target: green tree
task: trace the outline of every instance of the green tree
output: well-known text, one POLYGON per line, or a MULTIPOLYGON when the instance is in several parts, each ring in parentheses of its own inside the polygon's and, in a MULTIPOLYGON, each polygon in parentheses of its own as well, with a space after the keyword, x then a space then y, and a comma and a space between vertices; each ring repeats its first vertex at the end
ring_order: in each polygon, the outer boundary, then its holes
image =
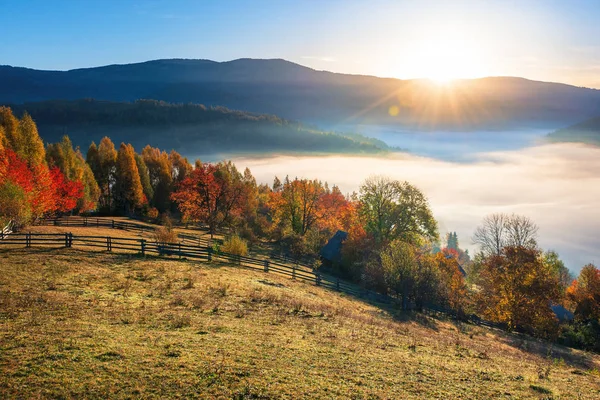
POLYGON ((366 229, 376 240, 381 245, 396 239, 400 239, 409 243, 420 243, 424 240, 433 241, 438 239, 437 224, 429 207, 428 201, 421 191, 407 182, 393 181, 386 177, 370 177, 360 187, 360 212, 366 222, 366 229))
POLYGON ((435 264, 431 256, 427 254, 419 254, 413 245, 399 240, 394 240, 381 251, 381 262, 384 278, 387 286, 394 294, 402 299, 402 305, 403 309, 408 308, 409 302, 414 302, 417 307, 421 308, 429 301, 435 300, 438 295, 438 290, 440 279, 440 273, 435 264))
POLYGON ((143 159, 140 155, 136 153, 135 156, 136 165, 137 165, 141 183, 143 188, 144 196, 145 194, 146 199, 151 200, 153 197, 154 192, 150 181, 150 177, 149 170, 145 163, 143 159))

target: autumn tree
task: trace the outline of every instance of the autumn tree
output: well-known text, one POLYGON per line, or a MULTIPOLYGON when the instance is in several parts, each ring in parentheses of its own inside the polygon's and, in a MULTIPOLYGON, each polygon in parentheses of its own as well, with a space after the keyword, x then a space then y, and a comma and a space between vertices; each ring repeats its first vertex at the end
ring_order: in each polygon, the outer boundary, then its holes
POLYGON ((101 194, 99 200, 99 204, 100 208, 106 211, 110 211, 113 205, 112 192, 115 182, 117 152, 113 143, 110 138, 104 137, 97 148, 93 142, 88 150, 87 161, 91 169, 99 187, 101 194))
POLYGON ((46 150, 46 158, 49 166, 58 168, 64 176, 64 185, 68 182, 80 182, 82 189, 81 195, 77 201, 76 208, 82 212, 90 211, 95 209, 100 195, 100 189, 96 181, 90 165, 87 164, 79 150, 79 148, 73 149, 72 143, 69 137, 65 135, 59 143, 49 144, 46 150))
POLYGON ((467 288, 462 270, 459 263, 459 254, 457 250, 453 249, 444 249, 433 256, 434 262, 438 269, 440 274, 440 282, 439 286, 440 300, 451 309, 463 315, 467 302, 467 288))
POLYGON ((150 181, 153 191, 153 197, 150 203, 162 213, 170 209, 170 196, 173 189, 173 174, 171 162, 167 153, 157 148, 153 148, 148 145, 142 151, 142 157, 149 171, 150 181))
POLYGON ((384 247, 381 253, 381 264, 386 284, 392 293, 401 298, 403 309, 407 309, 410 302, 414 302, 417 308, 421 308, 428 302, 436 299, 438 295, 439 273, 432 259, 431 255, 427 254, 421 253, 412 244, 404 242, 400 240, 394 240, 384 247))
POLYGON ((136 153, 135 158, 136 163, 140 177, 140 181, 142 185, 144 196, 149 200, 153 199, 154 191, 150 181, 150 177, 149 170, 143 159, 140 155, 136 153))
POLYGON ((176 202, 184 217, 190 220, 207 224, 212 236, 219 227, 234 225, 235 219, 241 215, 246 197, 247 186, 244 184, 243 177, 232 162, 225 162, 217 164, 211 164, 205 163, 198 166, 179 184, 176 191, 171 195, 171 199, 176 202))
POLYGON ((592 319, 597 321, 600 320, 600 270, 591 263, 583 267, 577 279, 573 281, 567 290, 567 297, 574 305, 576 319, 584 321, 592 319))
POLYGON ((484 259, 477 283, 480 290, 477 294, 477 300, 480 311, 483 316, 497 322, 505 323, 509 329, 519 328, 540 336, 551 336, 556 333, 557 322, 550 305, 560 300, 561 294, 559 280, 554 271, 543 261, 539 250, 520 246, 504 246, 500 255, 493 254, 484 259))
POLYGON ((386 177, 376 176, 367 179, 360 187, 360 199, 361 205, 360 210, 366 222, 366 229, 375 239, 378 243, 383 244, 398 239, 411 243, 417 243, 423 240, 434 240, 438 238, 437 224, 429 207, 428 201, 421 191, 407 182, 393 181, 386 177))
POLYGON ((117 154, 114 197, 117 208, 128 214, 132 213, 135 209, 141 207, 146 200, 144 195, 139 173, 135 159, 135 151, 131 145, 122 143, 117 154))
POLYGON ((498 213, 484 217, 482 224, 476 230, 473 237, 473 242, 479 245, 485 255, 500 255, 504 247, 508 246, 517 247, 534 248, 538 245, 536 241, 537 237, 538 227, 532 220, 527 217, 514 214, 511 215, 498 213))

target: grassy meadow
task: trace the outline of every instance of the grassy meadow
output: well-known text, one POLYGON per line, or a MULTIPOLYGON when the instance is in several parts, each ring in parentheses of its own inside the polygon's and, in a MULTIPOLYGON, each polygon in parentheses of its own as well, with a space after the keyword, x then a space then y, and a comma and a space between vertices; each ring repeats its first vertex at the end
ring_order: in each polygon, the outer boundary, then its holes
POLYGON ((392 399, 413 398, 573 398, 594 399, 600 397, 600 357, 519 336, 417 314, 412 316, 284 277, 215 263, 202 264, 120 254, 90 253, 75 249, 0 249, 0 398, 238 398, 259 399, 282 398, 347 398, 392 399))

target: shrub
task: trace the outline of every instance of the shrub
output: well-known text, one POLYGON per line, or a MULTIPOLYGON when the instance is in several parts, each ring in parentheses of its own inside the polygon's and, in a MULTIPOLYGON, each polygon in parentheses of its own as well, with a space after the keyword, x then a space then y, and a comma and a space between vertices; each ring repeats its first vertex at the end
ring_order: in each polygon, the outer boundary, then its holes
POLYGON ((161 226, 156 229, 154 233, 154 238, 157 243, 174 243, 178 241, 178 237, 176 233, 172 229, 170 226, 161 226))
MULTIPOLYGON (((25 225, 30 222, 32 215, 30 204, 24 191, 21 187, 9 181, 1 185, 0 186, 0 220, 8 222, 9 220, 13 219, 18 226, 25 225)), ((0 229, 4 227, 3 225, 0 229)))
POLYGON ((151 219, 156 220, 157 219, 159 215, 159 211, 154 207, 150 208, 149 208, 147 212, 147 217, 151 219))
POLYGON ((248 246, 246 241, 237 235, 229 236, 219 248, 224 252, 240 256, 244 256, 248 254, 248 246))

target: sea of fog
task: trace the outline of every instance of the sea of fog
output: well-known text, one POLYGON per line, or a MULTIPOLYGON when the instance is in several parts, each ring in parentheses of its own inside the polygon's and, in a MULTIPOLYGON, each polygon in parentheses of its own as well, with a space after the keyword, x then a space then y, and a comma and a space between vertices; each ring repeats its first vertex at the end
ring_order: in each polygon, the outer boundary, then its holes
POLYGON ((427 196, 439 224, 441 235, 452 230, 458 233, 460 245, 474 252, 476 248, 471 241, 472 234, 484 216, 494 212, 516 213, 528 216, 539 225, 539 243, 543 248, 556 250, 571 270, 576 273, 588 262, 600 263, 600 148, 575 144, 546 144, 540 141, 541 134, 538 130, 524 133, 499 134, 494 139, 490 131, 483 137, 455 133, 413 134, 399 138, 384 132, 378 137, 392 145, 408 149, 412 153, 397 153, 386 156, 286 156, 238 157, 233 159, 238 168, 249 167, 259 182, 271 183, 276 175, 281 178, 286 176, 316 178, 339 186, 344 193, 356 192, 361 182, 370 175, 386 175, 395 179, 406 180, 419 187, 427 196))

